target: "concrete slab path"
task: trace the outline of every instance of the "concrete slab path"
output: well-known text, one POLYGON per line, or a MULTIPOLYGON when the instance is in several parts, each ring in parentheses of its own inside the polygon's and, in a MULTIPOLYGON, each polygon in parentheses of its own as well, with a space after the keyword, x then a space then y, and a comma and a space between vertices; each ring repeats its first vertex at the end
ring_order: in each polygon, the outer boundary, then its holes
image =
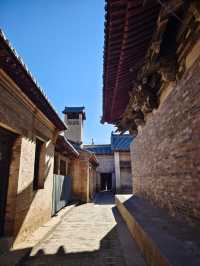
POLYGON ((114 198, 112 194, 108 192, 104 192, 97 195, 94 203, 83 204, 76 207, 63 217, 60 223, 51 234, 50 234, 41 242, 33 248, 30 254, 29 254, 20 261, 18 265, 30 266, 47 265, 54 265, 59 266, 63 265, 70 266, 104 266, 144 266, 145 264, 139 250, 134 241, 131 237, 124 223, 118 213, 114 205, 114 198))

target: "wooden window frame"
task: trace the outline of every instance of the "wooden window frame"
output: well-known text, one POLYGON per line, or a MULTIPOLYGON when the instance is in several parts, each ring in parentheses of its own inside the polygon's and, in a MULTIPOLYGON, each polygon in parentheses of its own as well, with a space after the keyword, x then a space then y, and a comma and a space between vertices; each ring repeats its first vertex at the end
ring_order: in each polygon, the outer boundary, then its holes
POLYGON ((46 156, 45 147, 45 142, 41 141, 40 139, 36 138, 35 145, 35 154, 34 167, 33 184, 33 190, 36 191, 39 189, 43 189, 44 188, 45 176, 45 154, 46 156))

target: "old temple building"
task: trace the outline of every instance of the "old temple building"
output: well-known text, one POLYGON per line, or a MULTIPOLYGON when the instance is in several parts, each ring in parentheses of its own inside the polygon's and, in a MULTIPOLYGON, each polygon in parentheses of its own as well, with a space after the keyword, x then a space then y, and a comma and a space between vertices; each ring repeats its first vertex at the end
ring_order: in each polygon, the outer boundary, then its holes
POLYGON ((128 134, 121 135, 112 133, 111 136, 111 144, 88 145, 84 145, 84 148, 92 152, 96 155, 98 163, 97 172, 97 179, 96 190, 99 191, 107 190, 111 190, 115 193, 132 193, 132 174, 131 170, 130 149, 130 144, 133 140, 132 136, 128 134))
MULTIPOLYGON (((143 226, 138 233, 137 227, 130 227, 133 221, 142 226, 141 220, 137 216, 138 207, 144 211, 144 217, 151 227, 152 215, 163 211, 169 214, 169 220, 173 218, 178 222, 185 222, 186 228, 200 226, 200 184, 199 180, 200 154, 200 115, 199 111, 200 97, 200 5, 199 1, 136 1, 126 0, 122 1, 106 0, 106 7, 103 89, 103 113, 102 122, 107 122, 115 125, 121 133, 128 131, 135 136, 133 145, 131 143, 131 156, 133 172, 133 189, 134 195, 127 205, 118 199, 122 215, 126 220, 130 230, 134 234, 141 249, 150 265, 168 265, 164 260, 173 261, 172 250, 167 253, 163 246, 164 259, 160 253, 152 249, 150 242, 140 234, 146 233, 149 238, 153 240, 153 233, 143 226), (144 202, 152 211, 151 215, 145 214, 144 202), (135 216, 128 216, 126 207, 135 211, 135 216)), ((183 260, 180 265, 198 264, 195 255, 190 253, 186 246, 187 240, 194 244, 194 249, 198 248, 192 234, 188 232, 188 239, 183 237, 183 232, 175 236, 169 228, 168 236, 185 246, 183 254, 175 255, 183 260), (192 255, 192 260, 187 264, 183 257, 192 255)), ((159 233, 161 243, 165 241, 166 231, 162 229, 159 233)), ((170 222, 166 218, 162 220, 159 214, 157 218, 169 227, 170 222)), ((159 222, 152 224, 153 229, 159 228, 159 222)), ((159 243, 155 240, 154 244, 160 247, 159 243)), ((171 245, 174 249, 178 248, 172 245, 173 239, 171 245)))

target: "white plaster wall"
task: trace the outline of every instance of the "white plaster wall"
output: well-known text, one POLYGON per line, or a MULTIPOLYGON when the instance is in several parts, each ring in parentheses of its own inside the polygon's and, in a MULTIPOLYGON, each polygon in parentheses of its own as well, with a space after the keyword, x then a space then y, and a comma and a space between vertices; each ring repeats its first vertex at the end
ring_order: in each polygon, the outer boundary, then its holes
POLYGON ((114 171, 114 156, 112 155, 96 155, 99 165, 97 168, 97 172, 104 173, 110 173, 114 171))
POLYGON ((120 192, 120 184, 121 186, 120 181, 120 166, 119 162, 120 164, 120 159, 119 152, 114 152, 114 156, 115 168, 116 184, 116 192, 120 192))
MULTIPOLYGON (((132 193, 132 167, 130 168, 126 167, 128 168, 120 168, 120 192, 123 193, 132 193)), ((131 159, 130 152, 120 152, 119 155, 120 162, 127 161, 129 161, 131 166, 131 159)))
POLYGON ((99 165, 97 168, 97 186, 100 190, 100 183, 101 173, 112 173, 112 186, 114 190, 115 188, 115 177, 114 160, 114 156, 112 155, 96 155, 99 165))

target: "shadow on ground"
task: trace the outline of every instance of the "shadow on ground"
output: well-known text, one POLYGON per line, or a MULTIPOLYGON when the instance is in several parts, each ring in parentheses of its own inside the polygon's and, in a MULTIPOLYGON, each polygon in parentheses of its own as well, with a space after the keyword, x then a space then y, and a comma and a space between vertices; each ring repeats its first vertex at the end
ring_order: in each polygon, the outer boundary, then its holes
MULTIPOLYGON (((12 265, 23 266, 53 265, 60 266, 88 266, 92 265, 97 266, 143 266, 145 265, 140 253, 132 238, 128 232, 126 227, 115 206, 113 205, 114 201, 114 197, 111 193, 106 191, 97 196, 95 204, 104 205, 111 204, 114 206, 108 206, 112 213, 116 222, 117 223, 111 223, 112 227, 110 227, 110 224, 102 220, 98 220, 97 223, 96 235, 98 239, 98 226, 104 226, 108 229, 104 235, 99 239, 99 247, 97 244, 93 250, 91 247, 90 242, 88 242, 88 246, 85 245, 83 236, 80 233, 80 250, 73 252, 67 249, 65 238, 63 238, 59 243, 59 239, 55 242, 56 237, 58 237, 56 232, 50 237, 54 240, 52 242, 48 242, 47 247, 45 242, 49 240, 45 237, 42 241, 45 245, 38 244, 32 249, 24 249, 16 251, 11 251, 7 257, 7 261, 0 260, 0 265, 7 266, 14 266, 12 265), (55 250, 53 245, 57 244, 55 250)), ((98 212, 97 208, 94 209, 98 212)), ((93 227, 89 231, 94 229, 93 227)))
MULTIPOLYGON (((85 252, 67 253, 67 249, 66 251, 63 245, 60 246, 55 254, 45 254, 45 250, 41 249, 33 256, 31 256, 31 250, 26 250, 26 255, 16 264, 9 264, 12 265, 22 266, 35 265, 33 266, 43 265, 76 266, 87 266, 91 265, 100 266, 107 265, 126 266, 125 260, 122 251, 120 247, 116 225, 100 242, 100 246, 98 250, 96 250, 89 252, 85 252)), ((17 256, 16 252, 12 253, 11 251, 10 256, 17 256)))
POLYGON ((101 192, 96 194, 94 201, 94 204, 101 205, 113 205, 115 202, 114 194, 110 191, 103 191, 101 192))

